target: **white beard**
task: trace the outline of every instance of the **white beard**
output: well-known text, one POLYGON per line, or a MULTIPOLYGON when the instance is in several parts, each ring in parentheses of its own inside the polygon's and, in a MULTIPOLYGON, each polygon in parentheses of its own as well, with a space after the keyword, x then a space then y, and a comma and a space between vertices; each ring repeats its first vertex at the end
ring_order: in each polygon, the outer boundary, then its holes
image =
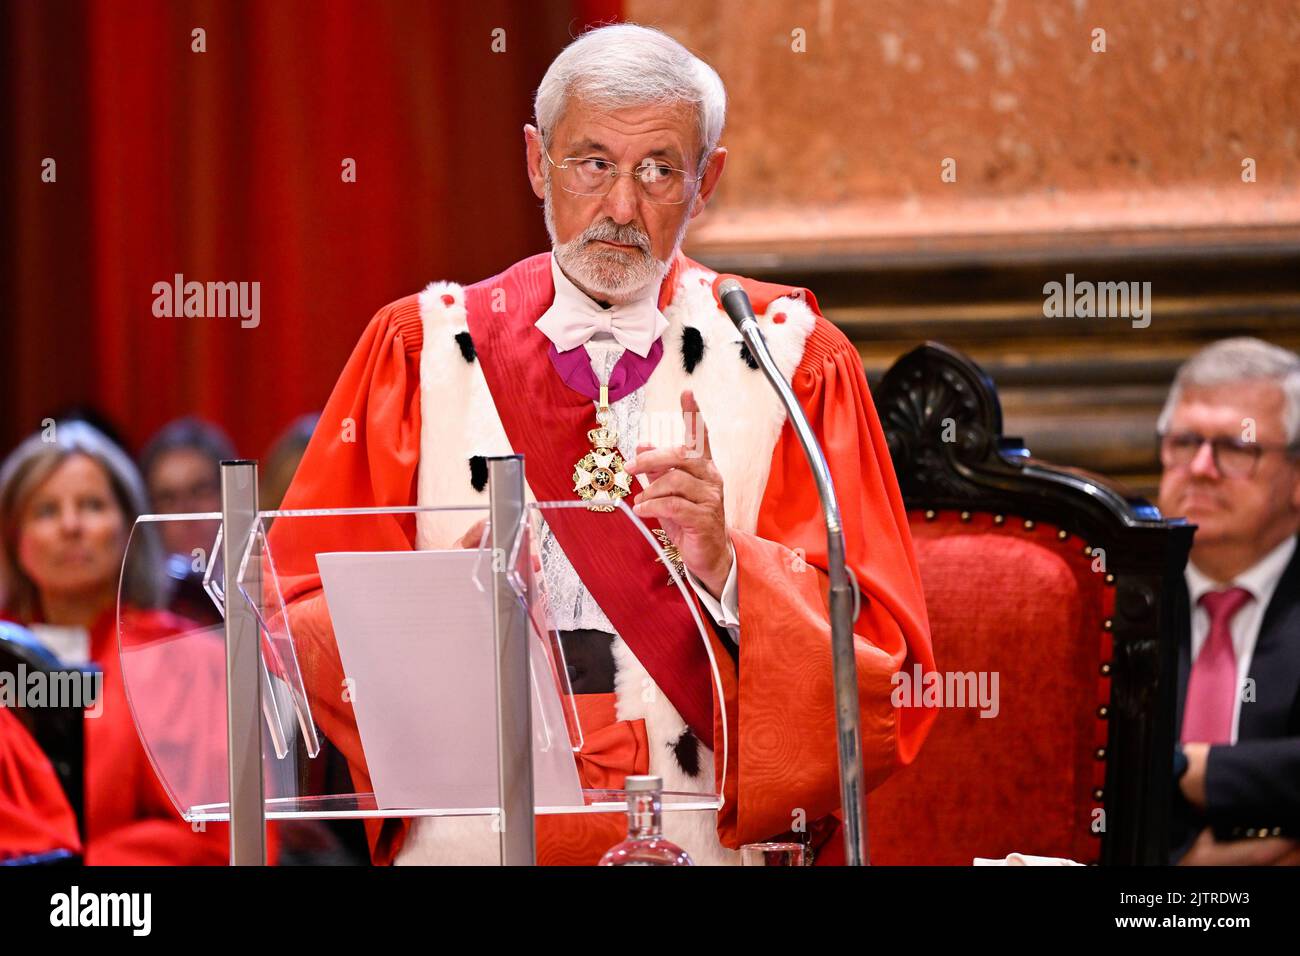
POLYGON ((554 219, 550 178, 546 181, 544 201, 544 219, 556 261, 570 279, 590 294, 613 303, 629 302, 640 298, 650 290, 657 290, 668 273, 686 233, 690 220, 687 216, 678 231, 673 247, 665 261, 656 260, 648 251, 621 253, 590 246, 591 239, 606 238, 620 242, 628 240, 649 244, 648 237, 633 227, 623 227, 617 232, 608 225, 594 224, 577 237, 565 243, 558 242, 554 219))

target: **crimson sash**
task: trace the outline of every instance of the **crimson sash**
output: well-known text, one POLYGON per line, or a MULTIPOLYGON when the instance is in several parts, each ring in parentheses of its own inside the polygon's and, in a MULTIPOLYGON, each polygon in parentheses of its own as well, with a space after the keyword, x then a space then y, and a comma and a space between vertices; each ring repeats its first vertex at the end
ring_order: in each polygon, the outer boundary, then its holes
MULTIPOLYGON (((591 399, 566 385, 548 359, 549 339, 534 325, 555 299, 549 252, 526 259, 499 275, 465 288, 468 330, 511 448, 525 457, 525 477, 537 501, 577 501, 571 481, 575 463, 591 449, 585 433, 596 424, 591 399), (500 302, 505 311, 492 310, 500 302)), ((551 509, 545 519, 580 578, 630 649, 702 743, 712 748, 714 692, 709 658, 689 607, 676 588, 664 587, 664 566, 651 560, 648 544, 630 521, 620 515, 591 513, 585 509, 551 509)), ((664 308, 671 296, 680 262, 678 258, 661 288, 659 307, 664 308)), ((655 520, 646 518, 647 527, 658 527, 655 520)))

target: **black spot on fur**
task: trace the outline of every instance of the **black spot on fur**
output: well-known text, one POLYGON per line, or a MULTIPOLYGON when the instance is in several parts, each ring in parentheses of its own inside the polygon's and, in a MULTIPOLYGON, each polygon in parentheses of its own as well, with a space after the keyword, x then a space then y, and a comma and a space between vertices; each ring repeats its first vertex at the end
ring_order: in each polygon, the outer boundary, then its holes
POLYGON ((488 480, 488 467, 484 456, 473 456, 469 460, 471 483, 475 491, 481 492, 486 488, 488 480))
POLYGON ((455 339, 466 362, 471 364, 475 362, 476 358, 476 354, 474 345, 471 334, 467 331, 456 333, 455 339))
POLYGON ((702 358, 704 350, 704 345, 700 331, 692 327, 683 328, 681 348, 683 365, 685 372, 691 375, 696 366, 702 358))
POLYGON ((674 756, 678 764, 685 773, 693 777, 700 774, 700 762, 698 741, 691 729, 686 728, 673 746, 674 756))
POLYGON ((747 344, 741 344, 740 349, 740 358, 748 365, 751 370, 755 370, 759 369, 759 365, 757 361, 753 356, 748 348, 747 344))

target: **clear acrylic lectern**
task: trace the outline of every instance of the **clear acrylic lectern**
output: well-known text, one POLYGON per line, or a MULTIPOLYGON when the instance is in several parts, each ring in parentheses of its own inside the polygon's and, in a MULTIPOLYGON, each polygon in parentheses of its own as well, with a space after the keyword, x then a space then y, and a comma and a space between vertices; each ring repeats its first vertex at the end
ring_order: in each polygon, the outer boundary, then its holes
MULTIPOLYGON (((715 652, 686 583, 645 525, 622 503, 611 513, 592 512, 582 501, 527 501, 522 458, 490 459, 488 502, 442 506, 258 511, 255 462, 223 462, 223 512, 139 517, 128 545, 123 575, 153 559, 160 524, 187 521, 211 534, 212 547, 191 556, 188 585, 211 605, 212 624, 199 624, 182 616, 142 615, 119 601, 119 642, 127 693, 140 737, 161 783, 185 821, 230 821, 232 864, 265 862, 265 821, 317 818, 487 817, 503 864, 532 864, 536 857, 534 814, 623 813, 622 775, 597 766, 583 748, 592 730, 590 696, 573 685, 586 678, 566 638, 601 616, 557 561, 552 523, 579 528, 596 541, 617 522, 632 526, 619 559, 658 564, 665 595, 683 604, 710 662, 714 693, 720 696, 715 652), (331 786, 321 764, 331 746, 361 770, 348 793, 331 786)), ((664 812, 715 810, 722 805, 718 792, 669 792, 664 796, 664 812)), ((725 721, 719 752, 726 754, 725 721)))

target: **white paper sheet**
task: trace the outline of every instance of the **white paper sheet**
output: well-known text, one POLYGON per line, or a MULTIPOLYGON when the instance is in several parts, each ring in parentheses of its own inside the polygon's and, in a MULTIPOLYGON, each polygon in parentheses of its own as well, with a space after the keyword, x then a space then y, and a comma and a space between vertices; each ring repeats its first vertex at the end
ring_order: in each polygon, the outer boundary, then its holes
MULTIPOLYGON (((492 570, 477 550, 317 554, 317 560, 378 806, 383 809, 427 808, 444 810, 498 807, 496 708, 492 594, 488 584, 492 570), (485 590, 474 585, 476 566, 485 590)), ((535 803, 539 806, 582 806, 582 794, 559 697, 538 636, 530 632, 535 803)))

